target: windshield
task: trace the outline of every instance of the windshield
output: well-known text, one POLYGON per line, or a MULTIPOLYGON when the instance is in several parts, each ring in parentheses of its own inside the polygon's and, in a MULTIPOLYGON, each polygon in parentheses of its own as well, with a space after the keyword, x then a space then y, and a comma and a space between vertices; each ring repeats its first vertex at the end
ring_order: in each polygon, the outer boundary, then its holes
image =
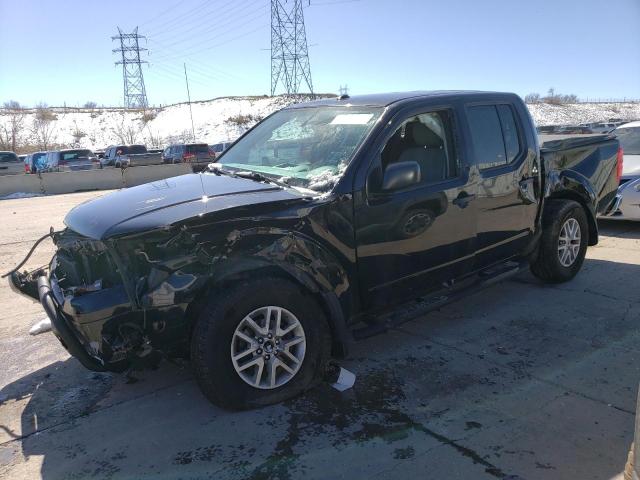
POLYGON ((613 132, 617 137, 623 149, 624 154, 631 155, 640 155, 640 126, 635 128, 618 128, 613 132))
POLYGON ((368 133, 382 112, 382 108, 328 107, 311 107, 281 110, 261 123, 232 147, 219 159, 219 163, 226 167, 257 172, 278 177, 292 185, 301 186, 318 191, 327 191, 333 186, 351 160, 356 149, 368 133))

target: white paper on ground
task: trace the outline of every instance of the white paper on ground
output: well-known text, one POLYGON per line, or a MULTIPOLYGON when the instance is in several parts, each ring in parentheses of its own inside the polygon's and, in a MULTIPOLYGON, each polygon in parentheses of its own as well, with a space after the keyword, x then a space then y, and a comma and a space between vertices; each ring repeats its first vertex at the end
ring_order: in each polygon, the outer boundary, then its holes
POLYGON ((41 320, 32 326, 29 332, 32 335, 36 335, 50 331, 52 330, 51 322, 49 318, 46 318, 41 320))
POLYGON ((330 385, 339 391, 342 392, 352 387, 355 383, 356 375, 353 373, 341 367, 339 375, 337 381, 330 385))

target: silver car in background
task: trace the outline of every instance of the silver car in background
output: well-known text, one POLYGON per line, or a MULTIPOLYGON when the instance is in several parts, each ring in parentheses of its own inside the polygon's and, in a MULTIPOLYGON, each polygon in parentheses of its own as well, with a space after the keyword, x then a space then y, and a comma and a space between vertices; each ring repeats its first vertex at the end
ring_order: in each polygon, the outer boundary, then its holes
POLYGON ((100 168, 100 162, 93 152, 87 149, 68 149, 64 150, 52 151, 47 152, 46 161, 48 171, 71 171, 90 170, 100 168))
POLYGON ((624 153, 624 157, 623 168, 619 186, 613 207, 606 216, 602 217, 608 219, 640 221, 640 121, 637 121, 621 125, 611 133, 617 136, 624 153))

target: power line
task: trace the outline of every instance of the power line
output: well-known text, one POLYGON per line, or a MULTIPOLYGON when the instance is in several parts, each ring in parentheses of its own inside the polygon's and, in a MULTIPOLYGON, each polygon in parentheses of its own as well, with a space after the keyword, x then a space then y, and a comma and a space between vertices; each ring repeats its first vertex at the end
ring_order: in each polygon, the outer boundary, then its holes
POLYGON ((125 33, 118 27, 119 36, 111 36, 112 40, 120 40, 120 48, 111 50, 114 53, 121 53, 121 60, 115 62, 115 65, 122 65, 123 71, 123 79, 124 103, 127 108, 140 108, 144 109, 148 107, 145 85, 141 65, 147 62, 140 59, 140 51, 145 51, 148 49, 140 47, 139 40, 146 38, 138 34, 138 26, 134 29, 133 33, 125 33))
POLYGON ((154 23, 157 19, 162 17, 163 16, 167 13, 171 12, 177 7, 182 4, 186 0, 179 0, 179 1, 156 15, 141 23, 139 26, 147 26, 154 23))
MULTIPOLYGON (((158 32, 156 36, 161 36, 169 34, 174 31, 179 30, 183 33, 186 29, 189 32, 196 32, 204 34, 217 31, 220 27, 220 19, 225 17, 238 19, 243 17, 238 13, 257 3, 264 3, 264 0, 255 0, 245 3, 239 3, 235 0, 231 0, 212 11, 205 12, 199 15, 195 19, 191 17, 173 22, 171 26, 158 32)), ((198 36, 190 35, 180 35, 182 40, 188 40, 203 36, 199 34, 198 36)))
POLYGON ((282 83, 288 95, 297 95, 300 91, 301 82, 305 82, 312 96, 313 94, 313 86, 311 76, 302 0, 293 0, 293 7, 290 11, 285 8, 282 0, 271 0, 271 95, 275 95, 278 84, 282 83))
MULTIPOLYGON (((260 30, 269 27, 266 25, 262 25, 254 29, 248 31, 244 33, 228 39, 228 40, 212 45, 210 45, 202 49, 191 51, 189 55, 194 55, 201 52, 205 51, 210 52, 211 49, 228 44, 242 38, 254 33, 260 30)), ((171 55, 167 56, 162 56, 161 59, 168 58, 178 58, 178 55, 171 55)))
MULTIPOLYGON (((192 52, 195 47, 207 45, 212 41, 227 36, 228 34, 240 30, 238 29, 264 17, 264 12, 260 10, 256 10, 244 17, 240 23, 237 23, 237 19, 232 19, 231 21, 220 23, 215 31, 213 36, 206 37, 196 37, 198 41, 186 47, 177 55, 164 55, 159 58, 175 58, 178 56, 184 56, 186 52, 192 52), (226 29, 221 28, 226 26, 230 27, 226 29)), ((171 48, 178 44, 191 40, 190 38, 184 39, 185 38, 164 45, 164 48, 171 48)))

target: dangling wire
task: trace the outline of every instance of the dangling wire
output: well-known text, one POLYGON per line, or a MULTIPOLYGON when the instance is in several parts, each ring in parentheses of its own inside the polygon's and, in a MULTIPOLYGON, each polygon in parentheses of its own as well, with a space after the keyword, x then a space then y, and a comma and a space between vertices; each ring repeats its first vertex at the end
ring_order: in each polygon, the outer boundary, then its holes
POLYGON ((15 268, 8 272, 3 275, 0 278, 5 278, 17 271, 27 262, 37 247, 41 242, 47 238, 51 237, 55 234, 61 232, 54 232, 52 229, 49 233, 43 236, 37 240, 30 250, 26 256, 15 268))

